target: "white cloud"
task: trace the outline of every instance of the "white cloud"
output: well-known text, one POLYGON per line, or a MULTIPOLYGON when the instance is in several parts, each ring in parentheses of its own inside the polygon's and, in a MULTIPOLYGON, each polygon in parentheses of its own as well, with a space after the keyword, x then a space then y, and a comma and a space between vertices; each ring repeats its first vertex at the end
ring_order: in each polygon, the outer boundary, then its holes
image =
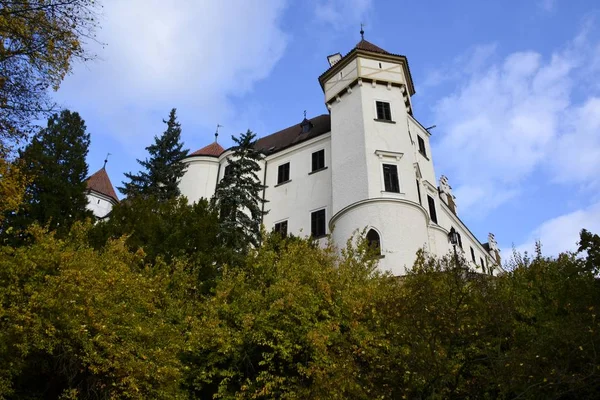
POLYGON ((558 0, 538 0, 538 5, 542 10, 547 12, 551 12, 555 10, 557 6, 558 0))
MULTIPOLYGON (((591 43, 587 34, 588 26, 573 41, 547 58, 534 51, 516 52, 507 56, 500 62, 494 62, 494 46, 484 46, 470 51, 467 55, 459 57, 452 67, 457 71, 451 79, 457 83, 456 91, 437 102, 434 107, 434 121, 442 129, 440 142, 434 143, 438 171, 447 175, 456 189, 459 208, 469 216, 482 216, 522 192, 527 181, 535 171, 547 171, 556 183, 578 183, 582 185, 596 185, 598 181, 597 172, 600 168, 600 100, 595 96, 593 84, 583 88, 577 85, 591 77, 590 68, 599 57, 600 43, 591 43), (574 101, 576 91, 584 98, 578 102, 574 101)), ((435 78, 429 82, 435 84, 435 78)))
POLYGON ((360 20, 365 17, 365 15, 372 4, 372 0, 319 0, 315 9, 315 14, 318 20, 330 25, 336 29, 341 29, 364 21, 360 20))
MULTIPOLYGON (((537 241, 542 243, 542 254, 549 256, 555 256, 564 251, 576 251, 579 238, 579 234, 582 229, 586 229, 594 233, 600 232, 600 201, 587 208, 578 210, 549 220, 545 222, 538 227, 530 234, 525 242, 515 247, 517 251, 522 252, 526 251, 532 255, 537 241)), ((506 249, 501 252, 506 257, 512 255, 512 249, 506 249)))
POLYGON ((223 123, 236 114, 230 103, 231 97, 243 95, 251 90, 254 83, 267 77, 285 50, 287 38, 280 25, 286 0, 238 0, 216 1, 178 0, 170 2, 155 0, 106 0, 98 39, 107 44, 104 49, 97 50, 99 57, 97 61, 76 67, 75 73, 66 80, 58 96, 66 105, 76 104, 83 115, 93 114, 109 125, 105 134, 113 135, 128 144, 148 143, 151 137, 162 130, 161 118, 166 116, 171 107, 177 107, 181 119, 189 126, 210 122, 211 129, 218 122, 223 123))

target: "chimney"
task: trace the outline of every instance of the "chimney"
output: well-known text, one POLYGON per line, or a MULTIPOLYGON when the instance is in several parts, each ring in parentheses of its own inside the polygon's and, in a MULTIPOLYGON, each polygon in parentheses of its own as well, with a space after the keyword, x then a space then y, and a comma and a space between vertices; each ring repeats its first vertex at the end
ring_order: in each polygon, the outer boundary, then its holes
POLYGON ((454 214, 457 215, 457 211, 456 200, 455 196, 452 193, 452 189, 448 182, 448 178, 444 175, 441 175, 439 182, 439 188, 440 196, 454 214))

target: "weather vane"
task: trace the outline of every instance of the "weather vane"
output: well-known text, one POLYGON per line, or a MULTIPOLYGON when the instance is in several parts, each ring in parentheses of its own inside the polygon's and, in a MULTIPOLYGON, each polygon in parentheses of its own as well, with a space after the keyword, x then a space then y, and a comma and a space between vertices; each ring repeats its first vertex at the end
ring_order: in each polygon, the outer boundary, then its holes
POLYGON ((109 153, 107 153, 106 157, 104 161, 103 169, 105 169, 106 165, 108 161, 108 157, 113 154, 109 153))
POLYGON ((359 24, 361 25, 361 31, 360 29, 361 39, 364 40, 364 28, 365 24, 363 23, 359 24))
POLYGON ((216 143, 218 138, 219 132, 219 128, 224 126, 221 126, 223 125, 217 124, 215 135, 215 141, 216 143))

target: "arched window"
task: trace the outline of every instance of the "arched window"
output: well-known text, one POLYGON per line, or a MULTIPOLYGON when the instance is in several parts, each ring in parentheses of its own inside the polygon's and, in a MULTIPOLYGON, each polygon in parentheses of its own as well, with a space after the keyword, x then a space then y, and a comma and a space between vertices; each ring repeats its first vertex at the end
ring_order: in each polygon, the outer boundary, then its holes
POLYGON ((367 234, 366 237, 367 240, 369 245, 376 253, 381 254, 381 247, 380 236, 377 231, 373 230, 375 229, 370 229, 367 234))

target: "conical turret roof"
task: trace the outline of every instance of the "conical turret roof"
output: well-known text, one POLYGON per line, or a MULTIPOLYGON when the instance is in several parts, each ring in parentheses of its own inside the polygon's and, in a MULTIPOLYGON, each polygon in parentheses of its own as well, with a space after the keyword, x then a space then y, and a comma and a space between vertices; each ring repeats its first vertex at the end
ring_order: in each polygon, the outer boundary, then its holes
POLYGON ((104 167, 99 170, 90 176, 87 180, 87 189, 98 193, 106 196, 118 202, 119 200, 112 184, 104 167))
POLYGON ((216 142, 214 142, 188 155, 188 157, 191 156, 206 156, 217 157, 219 156, 225 151, 221 145, 216 142))

